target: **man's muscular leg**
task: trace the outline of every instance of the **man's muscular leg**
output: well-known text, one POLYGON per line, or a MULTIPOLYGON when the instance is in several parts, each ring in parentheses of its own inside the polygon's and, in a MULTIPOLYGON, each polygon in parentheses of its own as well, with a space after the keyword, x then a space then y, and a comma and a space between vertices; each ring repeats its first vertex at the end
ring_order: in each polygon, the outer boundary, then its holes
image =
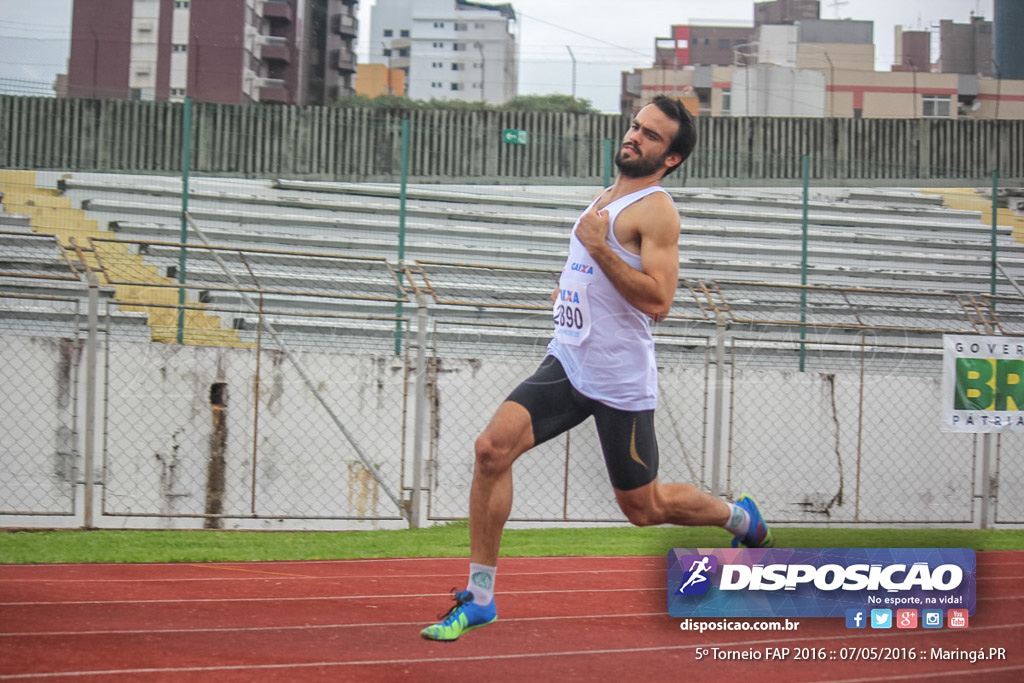
POLYGON ((534 445, 533 433, 530 413, 521 405, 510 400, 501 404, 488 425, 475 442, 475 464, 470 495, 470 525, 471 562, 492 567, 497 565, 503 529, 511 511, 513 487, 511 468, 516 459, 534 445))
POLYGON ((620 508, 632 524, 639 526, 670 524, 685 526, 724 526, 730 518, 730 506, 724 501, 705 492, 690 484, 680 483, 662 484, 656 479, 649 484, 627 491, 615 489, 616 498, 620 508))

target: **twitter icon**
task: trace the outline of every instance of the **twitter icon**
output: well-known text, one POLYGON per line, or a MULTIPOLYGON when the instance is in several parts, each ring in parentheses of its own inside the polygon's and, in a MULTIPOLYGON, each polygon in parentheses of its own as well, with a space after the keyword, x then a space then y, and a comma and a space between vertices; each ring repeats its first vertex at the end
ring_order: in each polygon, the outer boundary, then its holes
POLYGON ((888 629, 892 628, 892 611, 889 609, 871 609, 871 624, 872 628, 881 629, 888 629))

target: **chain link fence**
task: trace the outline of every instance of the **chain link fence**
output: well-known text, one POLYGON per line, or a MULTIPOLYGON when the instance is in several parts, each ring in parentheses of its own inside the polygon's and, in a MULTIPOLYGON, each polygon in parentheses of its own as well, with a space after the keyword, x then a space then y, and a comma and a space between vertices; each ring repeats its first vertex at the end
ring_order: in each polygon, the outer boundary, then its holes
POLYGON ((74 515, 76 507, 77 482, 81 466, 79 393, 78 388, 83 342, 80 331, 84 316, 82 300, 68 297, 17 296, 0 291, 0 353, 4 391, 0 392, 0 415, 3 423, 2 452, 0 459, 0 514, 74 515))
MULTIPOLYGON (((395 259, 399 198, 393 188, 318 186, 237 180, 197 183, 184 242, 177 195, 157 178, 114 183, 71 176, 60 191, 88 209, 75 219, 58 207, 0 235, 0 377, 10 389, 0 396, 0 515, 11 524, 239 528, 353 528, 418 525, 466 517, 475 439, 505 396, 538 366, 550 336, 549 300, 564 258, 564 235, 586 195, 499 197, 423 187, 408 193, 406 257, 395 259), (49 220, 63 224, 92 219, 66 232, 42 234, 49 220)), ((888 524, 981 525, 979 497, 990 491, 993 524, 1024 524, 1022 445, 1019 434, 999 434, 989 455, 979 436, 940 432, 942 334, 1022 334, 1024 296, 1000 280, 998 291, 981 256, 989 247, 987 227, 956 224, 936 203, 914 196, 926 208, 874 216, 854 191, 839 200, 825 190, 811 207, 809 283, 800 285, 800 234, 791 224, 800 202, 777 193, 763 201, 695 191, 681 195, 683 275, 670 318, 656 326, 661 394, 656 420, 663 481, 686 481, 727 498, 753 493, 772 522, 799 524, 888 524)), ((515 468, 514 521, 543 523, 621 522, 593 427, 587 423, 521 457, 515 468)), ((1024 262, 1008 231, 1001 227, 999 263, 1013 270, 1024 262)))
MULTIPOLYGON (((161 527, 200 518, 209 527, 295 520, 302 526, 346 519, 397 523, 409 514, 417 373, 414 342, 398 357, 391 352, 392 338, 321 330, 318 345, 310 332, 278 341, 269 331, 318 313, 282 300, 265 322, 236 326, 237 345, 167 344, 145 337, 163 333, 139 321, 145 315, 106 299, 100 302, 98 364, 97 484, 102 517, 130 524, 133 518, 154 518, 161 527)), ((897 328, 862 329, 849 338, 831 339, 839 330, 818 324, 801 341, 797 332, 751 335, 736 308, 719 353, 713 324, 680 315, 658 330, 661 399, 657 415, 662 481, 686 481, 733 499, 742 491, 756 494, 770 520, 787 523, 978 524, 979 440, 974 436, 938 432, 940 335, 906 337, 898 345, 877 335, 897 328)), ((4 418, 2 514, 74 516, 82 479, 84 374, 85 299, 48 297, 46 320, 35 314, 40 299, 5 292, 2 352, 22 362, 4 364, 5 385, 19 388, 1 395, 4 418)), ((529 310, 505 325, 462 318, 437 299, 428 306, 423 478, 425 517, 439 522, 466 516, 475 438, 506 394, 535 368, 546 344, 545 313, 529 310)), ((586 424, 524 455, 515 468, 517 494, 511 519, 538 522, 620 522, 594 430, 586 424)), ((1019 523, 1021 516, 1013 482, 1020 480, 1020 437, 1002 434, 998 439, 996 523, 1019 523)), ((235 320, 258 314, 244 306, 218 308, 211 303, 204 313, 220 312, 235 320)), ((416 340, 410 319, 390 318, 402 333, 416 340)), ((412 287, 423 280, 409 273, 412 287)))

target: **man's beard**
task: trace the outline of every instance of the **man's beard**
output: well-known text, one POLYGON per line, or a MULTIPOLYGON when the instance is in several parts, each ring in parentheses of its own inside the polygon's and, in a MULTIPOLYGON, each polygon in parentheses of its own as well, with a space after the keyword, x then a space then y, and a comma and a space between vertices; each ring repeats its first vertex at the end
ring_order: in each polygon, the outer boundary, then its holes
POLYGON ((640 155, 634 147, 633 151, 636 156, 634 159, 625 159, 623 156, 623 150, 620 149, 614 160, 621 174, 633 178, 645 177, 653 174, 663 168, 664 162, 668 155, 667 152, 659 158, 646 158, 640 155))

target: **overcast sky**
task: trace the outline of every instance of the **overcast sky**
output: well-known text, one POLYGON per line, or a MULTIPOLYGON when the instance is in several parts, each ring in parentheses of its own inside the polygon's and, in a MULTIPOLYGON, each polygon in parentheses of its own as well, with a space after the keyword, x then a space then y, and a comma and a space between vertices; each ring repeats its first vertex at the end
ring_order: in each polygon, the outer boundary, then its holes
MULTIPOLYGON (((669 36, 671 25, 685 24, 753 26, 753 0, 633 0, 627 2, 604 0, 511 0, 518 16, 517 28, 520 40, 520 94, 572 93, 573 53, 576 71, 576 95, 590 100, 597 109, 611 113, 618 111, 621 72, 652 66, 655 38, 669 36)), ((0 0, 0 91, 44 95, 57 73, 66 72, 72 0, 0 0)), ((972 12, 992 20, 992 0, 821 0, 822 19, 847 18, 873 21, 877 70, 887 69, 893 60, 893 27, 900 24, 909 29, 929 29, 943 18, 966 24, 972 12)), ((361 30, 368 32, 372 0, 360 1, 361 30)), ((358 51, 365 58, 365 40, 358 51)), ((933 49, 932 60, 937 59, 937 43, 933 49)))

